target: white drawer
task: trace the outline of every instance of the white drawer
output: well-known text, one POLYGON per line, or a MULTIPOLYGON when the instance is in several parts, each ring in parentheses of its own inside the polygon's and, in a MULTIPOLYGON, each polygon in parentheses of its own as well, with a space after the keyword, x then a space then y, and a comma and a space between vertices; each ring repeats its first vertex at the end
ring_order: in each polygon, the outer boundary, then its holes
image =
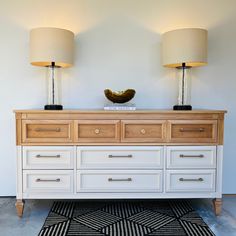
POLYGON ((166 179, 166 192, 214 192, 215 190, 215 170, 167 170, 166 179))
POLYGON ((77 168, 80 169, 117 169, 121 168, 130 169, 145 168, 149 168, 154 169, 152 168, 161 169, 163 166, 163 147, 133 147, 124 146, 120 147, 77 147, 77 168))
POLYGON ((124 170, 102 171, 98 170, 94 171, 85 170, 87 171, 80 170, 82 171, 77 171, 77 192, 162 192, 162 171, 160 170, 150 171, 152 170, 144 171, 124 170))
POLYGON ((23 172, 23 192, 26 193, 59 193, 57 192, 64 193, 72 193, 73 191, 73 171, 71 170, 26 170, 24 171, 23 172))
POLYGON ((176 146, 172 147, 167 147, 167 168, 180 169, 188 168, 192 168, 196 169, 199 168, 203 169, 216 168, 216 147, 214 146, 176 146))
POLYGON ((23 169, 73 169, 74 158, 73 157, 73 147, 63 147, 35 146, 26 146, 24 147, 23 148, 23 169))

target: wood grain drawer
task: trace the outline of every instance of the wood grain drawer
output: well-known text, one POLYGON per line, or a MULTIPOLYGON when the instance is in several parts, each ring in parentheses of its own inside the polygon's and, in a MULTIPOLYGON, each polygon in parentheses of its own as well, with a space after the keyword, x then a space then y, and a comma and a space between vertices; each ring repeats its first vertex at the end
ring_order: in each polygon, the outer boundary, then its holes
POLYGON ((75 137, 76 142, 81 142, 88 143, 95 142, 93 143, 116 142, 120 142, 120 121, 118 120, 77 120, 76 122, 75 137))
POLYGON ((214 192, 215 190, 215 170, 167 170, 166 177, 166 192, 214 192))
POLYGON ((73 169, 74 157, 74 148, 69 146, 52 147, 46 146, 24 146, 23 149, 23 169, 73 169))
POLYGON ((169 126, 170 134, 169 140, 170 138, 170 142, 187 143, 216 143, 217 141, 217 121, 215 120, 172 120, 174 121, 169 121, 169 126))
POLYGON ((144 171, 138 170, 126 170, 98 171, 100 170, 92 171, 87 170, 85 171, 81 170, 77 172, 77 192, 162 192, 162 170, 157 170, 153 171, 153 170, 144 171))
POLYGON ((23 192, 26 193, 59 193, 57 192, 64 193, 72 193, 73 191, 73 170, 24 170, 23 173, 23 192))
POLYGON ((164 142, 165 140, 166 121, 162 120, 123 120, 121 121, 122 127, 122 137, 121 141, 124 142, 136 142, 140 143, 151 142, 164 142))
POLYGON ((73 134, 72 136, 73 128, 73 121, 63 120, 31 120, 23 120, 22 123, 22 142, 25 143, 57 143, 66 142, 70 142, 74 141, 72 140, 73 134))
POLYGON ((144 168, 155 169, 153 168, 159 169, 163 168, 164 151, 162 147, 128 147, 130 146, 114 147, 105 146, 101 147, 77 147, 77 169, 117 169, 121 168, 126 169, 144 168))
POLYGON ((216 146, 170 146, 168 147, 167 148, 167 168, 171 169, 181 169, 190 168, 195 169, 199 168, 203 169, 216 168, 216 146))

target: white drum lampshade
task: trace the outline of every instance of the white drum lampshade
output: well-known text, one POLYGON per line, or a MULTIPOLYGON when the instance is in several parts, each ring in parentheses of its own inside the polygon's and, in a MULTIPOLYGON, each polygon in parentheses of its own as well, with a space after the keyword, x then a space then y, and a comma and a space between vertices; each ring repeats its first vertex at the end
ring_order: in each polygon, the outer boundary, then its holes
POLYGON ((182 69, 182 79, 180 80, 179 93, 179 101, 177 106, 174 106, 174 109, 179 110, 188 110, 192 109, 190 105, 185 103, 189 102, 187 91, 187 85, 189 78, 186 79, 185 75, 186 71, 185 70, 192 67, 196 67, 203 66, 207 64, 207 41, 208 35, 207 30, 198 28, 185 28, 183 29, 179 29, 167 32, 162 35, 162 62, 163 66, 171 68, 178 68, 182 69))
POLYGON ((60 105, 60 101, 58 79, 57 75, 59 71, 59 68, 67 68, 73 65, 74 39, 74 33, 68 30, 63 29, 46 27, 44 28, 38 28, 30 30, 30 63, 35 66, 49 67, 48 76, 48 103, 44 109, 57 110, 63 109, 62 105, 60 105))

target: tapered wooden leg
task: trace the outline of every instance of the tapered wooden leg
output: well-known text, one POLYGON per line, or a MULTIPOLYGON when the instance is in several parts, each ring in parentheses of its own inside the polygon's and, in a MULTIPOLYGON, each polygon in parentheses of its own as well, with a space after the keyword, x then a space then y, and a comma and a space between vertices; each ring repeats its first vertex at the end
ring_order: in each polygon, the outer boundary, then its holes
POLYGON ((217 216, 221 214, 222 204, 222 198, 215 198, 217 199, 213 199, 213 205, 215 213, 217 216))
POLYGON ((19 217, 22 217, 24 208, 24 200, 20 199, 17 199, 15 204, 16 208, 17 214, 19 217))

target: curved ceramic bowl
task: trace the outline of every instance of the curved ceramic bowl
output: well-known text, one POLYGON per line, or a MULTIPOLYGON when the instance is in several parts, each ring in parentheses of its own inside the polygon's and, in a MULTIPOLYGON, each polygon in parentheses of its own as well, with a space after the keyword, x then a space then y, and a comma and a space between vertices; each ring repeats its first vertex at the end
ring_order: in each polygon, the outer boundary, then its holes
POLYGON ((135 91, 134 89, 126 89, 128 90, 116 92, 109 89, 105 89, 104 92, 105 95, 107 99, 114 103, 125 103, 129 101, 134 97, 136 92, 135 91))

